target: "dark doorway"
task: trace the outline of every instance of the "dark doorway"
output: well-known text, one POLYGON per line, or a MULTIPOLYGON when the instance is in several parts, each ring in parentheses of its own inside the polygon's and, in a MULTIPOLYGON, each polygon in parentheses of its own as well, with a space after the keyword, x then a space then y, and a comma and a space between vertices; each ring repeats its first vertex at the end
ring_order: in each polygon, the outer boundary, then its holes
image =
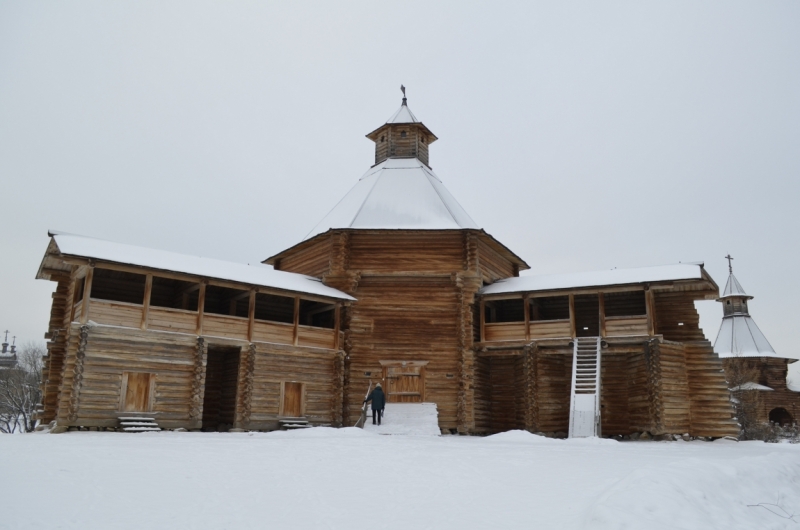
POLYGON ((574 297, 576 330, 577 337, 596 337, 600 335, 599 322, 599 299, 597 294, 590 295, 577 295, 574 297))
POLYGON ((203 406, 202 431, 226 431, 232 428, 235 418, 239 361, 241 349, 236 347, 229 347, 209 346, 207 353, 206 379, 203 406))
POLYGON ((773 423, 779 424, 781 426, 789 426, 793 424, 793 420, 792 415, 784 408, 781 407, 773 409, 769 412, 769 421, 773 423))

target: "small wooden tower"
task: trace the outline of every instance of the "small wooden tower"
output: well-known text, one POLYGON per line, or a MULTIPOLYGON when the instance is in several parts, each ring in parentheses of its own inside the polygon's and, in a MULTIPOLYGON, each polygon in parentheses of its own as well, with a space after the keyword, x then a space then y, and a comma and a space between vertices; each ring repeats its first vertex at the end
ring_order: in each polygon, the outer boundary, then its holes
POLYGON ((734 392, 759 392, 757 420, 761 422, 771 421, 782 425, 794 423, 800 416, 800 393, 789 390, 786 381, 789 364, 795 362, 797 358, 776 353, 749 313, 748 302, 754 298, 747 294, 732 272, 731 257, 727 256, 729 263, 729 277, 722 295, 718 300, 723 304, 723 319, 714 346, 714 350, 720 358, 725 359, 729 380, 735 387, 734 392), (749 374, 755 381, 737 381, 743 376, 737 374, 749 374))
POLYGON ((342 290, 358 299, 344 311, 346 366, 344 376, 344 418, 351 426, 357 419, 361 402, 371 382, 383 381, 390 402, 432 402, 437 404, 440 428, 467 433, 475 431, 475 363, 473 345, 477 332, 478 315, 474 311, 475 295, 483 285, 516 275, 528 265, 477 225, 430 169, 428 146, 438 138, 410 111, 405 94, 400 107, 385 123, 366 136, 375 143, 375 163, 302 242, 264 261, 279 270, 301 273, 321 278, 326 284, 342 290))

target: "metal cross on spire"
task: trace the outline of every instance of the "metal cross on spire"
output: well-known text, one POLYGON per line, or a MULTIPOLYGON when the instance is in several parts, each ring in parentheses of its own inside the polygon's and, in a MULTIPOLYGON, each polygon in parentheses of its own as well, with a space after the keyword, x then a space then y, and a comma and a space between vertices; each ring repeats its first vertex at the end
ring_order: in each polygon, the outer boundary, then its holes
POLYGON ((728 254, 725 258, 728 260, 729 264, 729 274, 733 275, 732 274, 732 261, 734 258, 729 255, 731 254, 728 254))
POLYGON ((4 342, 7 342, 7 338, 8 336, 9 330, 5 330, 5 337, 4 342))
POLYGON ((403 94, 402 104, 405 105, 407 104, 406 91, 406 90, 405 86, 401 84, 401 87, 400 87, 403 94))

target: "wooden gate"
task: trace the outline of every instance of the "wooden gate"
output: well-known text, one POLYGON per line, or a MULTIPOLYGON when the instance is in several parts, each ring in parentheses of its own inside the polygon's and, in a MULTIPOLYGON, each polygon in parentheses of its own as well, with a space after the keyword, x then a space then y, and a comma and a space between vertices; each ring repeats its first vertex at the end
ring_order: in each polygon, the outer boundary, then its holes
POLYGON ((383 373, 387 394, 388 402, 393 403, 419 403, 424 401, 425 397, 425 366, 428 361, 410 361, 402 362, 382 361, 383 369, 383 373))

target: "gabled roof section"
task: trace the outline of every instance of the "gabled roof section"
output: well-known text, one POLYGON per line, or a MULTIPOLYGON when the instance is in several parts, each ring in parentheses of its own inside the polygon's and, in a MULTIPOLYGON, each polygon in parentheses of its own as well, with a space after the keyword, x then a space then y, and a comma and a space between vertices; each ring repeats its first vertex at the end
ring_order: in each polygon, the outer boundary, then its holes
POLYGON ((623 285, 691 280, 708 281, 715 291, 718 288, 704 270, 702 264, 678 263, 680 264, 646 267, 547 275, 523 276, 499 280, 481 289, 480 294, 484 295, 543 291, 623 285))
POLYGON ((331 229, 343 228, 362 229, 421 229, 432 230, 455 229, 480 229, 477 225, 450 193, 431 169, 415 158, 390 158, 366 171, 359 181, 310 232, 304 239, 308 240, 331 229))
POLYGON ((336 289, 326 286, 318 279, 305 275, 281 271, 260 264, 250 265, 182 254, 96 239, 72 234, 49 232, 52 238, 37 275, 37 279, 49 279, 48 270, 63 270, 63 258, 81 258, 140 267, 157 270, 183 273, 197 277, 229 281, 260 287, 265 287, 343 300, 354 300, 356 299, 336 289))
POLYGON ((723 299, 729 297, 743 297, 748 299, 752 299, 754 297, 747 295, 741 285, 731 272, 728 279, 722 295, 719 299, 723 299))

